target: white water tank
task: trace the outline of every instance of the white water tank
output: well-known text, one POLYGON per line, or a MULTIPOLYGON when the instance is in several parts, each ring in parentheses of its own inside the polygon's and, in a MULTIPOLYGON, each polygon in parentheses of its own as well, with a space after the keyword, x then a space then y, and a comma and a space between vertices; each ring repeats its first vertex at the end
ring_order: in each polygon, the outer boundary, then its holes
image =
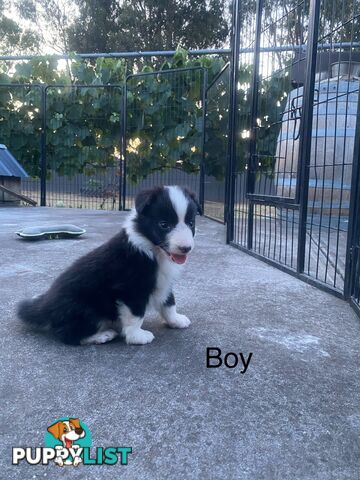
MULTIPOLYGON (((360 63, 341 62, 332 66, 332 78, 315 82, 315 96, 314 101, 309 179, 309 201, 308 206, 317 212, 348 215, 355 134, 358 115, 358 104, 360 83, 359 78, 360 63)), ((299 118, 303 102, 303 86, 292 91, 289 96, 282 119, 282 127, 277 140, 275 175, 274 179, 277 195, 294 198, 295 194, 299 151, 299 118)))

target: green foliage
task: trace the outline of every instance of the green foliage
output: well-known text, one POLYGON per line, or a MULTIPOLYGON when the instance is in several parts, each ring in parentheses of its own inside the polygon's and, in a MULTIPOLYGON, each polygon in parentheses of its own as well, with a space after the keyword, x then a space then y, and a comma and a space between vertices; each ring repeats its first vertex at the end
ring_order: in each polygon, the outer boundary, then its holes
POLYGON ((127 136, 129 140, 128 145, 127 163, 131 181, 136 182, 138 178, 144 177, 156 170, 163 170, 178 166, 188 172, 195 172, 199 170, 202 150, 203 113, 201 99, 203 73, 201 69, 178 72, 175 68, 174 72, 157 75, 148 75, 131 78, 128 84, 128 122, 127 136))
MULTIPOLYGON (((60 175, 72 176, 78 173, 91 174, 96 170, 118 165, 120 158, 120 146, 122 91, 126 73, 126 66, 123 60, 104 58, 99 58, 96 62, 84 61, 73 56, 63 69, 58 69, 58 62, 52 57, 44 57, 21 63, 5 65, 0 73, 0 82, 12 86, 0 85, 0 142, 5 143, 32 176, 40 175, 41 131, 42 123, 41 96, 46 84, 46 147, 48 178, 53 171, 60 175), (30 84, 24 88, 19 83, 30 84)), ((179 48, 176 55, 162 64, 162 69, 175 71, 168 74, 133 77, 128 82, 127 104, 128 110, 127 125, 127 171, 129 180, 134 182, 154 171, 179 166, 189 172, 198 171, 201 158, 202 124, 203 111, 201 101, 203 86, 203 71, 200 67, 190 72, 177 72, 178 68, 207 66, 210 80, 225 63, 220 59, 189 59, 185 50, 179 48)), ((151 73, 155 68, 151 65, 145 65, 143 71, 151 73)))
MULTIPOLYGON (((0 142, 8 146, 8 147, 18 160, 23 163, 31 175, 39 176, 40 172, 40 142, 41 120, 40 110, 41 94, 40 88, 30 87, 22 87, 14 85, 13 87, 4 87, 0 86, 0 142)), ((6 75, 1 75, 1 81, 6 81, 6 75)))
MULTIPOLYGON (((256 138, 256 153, 259 162, 257 168, 257 174, 264 173, 268 175, 272 175, 274 170, 278 135, 279 135, 281 127, 281 120, 289 93, 292 87, 289 73, 278 72, 274 72, 272 76, 265 79, 260 78, 258 96, 258 101, 256 121, 257 125, 256 138)), ((251 123, 250 113, 251 105, 251 83, 253 67, 249 65, 242 65, 239 75, 238 98, 238 115, 237 122, 238 128, 236 170, 243 173, 249 163, 249 146, 251 123)))
POLYGON ((266 173, 268 175, 272 175, 274 171, 276 156, 277 141, 281 128, 281 119, 286 106, 288 94, 292 87, 289 73, 280 72, 281 74, 273 74, 272 77, 261 81, 260 86, 258 109, 257 149, 257 153, 259 161, 258 168, 258 172, 266 173))
POLYGON ((229 68, 227 68, 212 85, 208 90, 205 145, 205 174, 209 176, 213 176, 220 181, 225 177, 228 154, 229 109, 229 68))
POLYGON ((13 55, 19 53, 33 53, 38 50, 39 40, 36 34, 30 29, 25 28, 17 22, 17 17, 13 18, 11 7, 14 5, 8 0, 0 0, 0 50, 2 54, 9 54, 13 55))
POLYGON ((122 89, 117 87, 106 88, 90 87, 48 87, 47 94, 47 161, 50 170, 62 175, 72 176, 78 173, 93 174, 95 170, 102 169, 115 165, 119 155, 119 133, 120 129, 117 114, 114 110, 116 105, 121 105, 122 89))
MULTIPOLYGON (((256 152, 259 158, 257 172, 272 175, 274 170, 277 141, 281 126, 281 120, 287 99, 287 95, 291 88, 290 75, 275 74, 271 77, 260 81, 260 86, 258 94, 257 133, 256 152)), ((205 161, 205 173, 214 177, 219 180, 223 179, 226 173, 226 163, 228 152, 228 144, 229 72, 227 69, 208 91, 208 102, 206 126, 205 161)), ((236 137, 237 147, 236 172, 244 172, 249 162, 250 119, 252 66, 242 63, 239 73, 237 121, 237 133, 236 137)))
POLYGON ((74 0, 79 9, 79 15, 68 29, 69 47, 78 52, 134 51, 155 50, 173 50, 178 45, 182 45, 186 48, 203 48, 220 47, 226 41, 229 31, 229 22, 226 16, 227 2, 220 0, 209 0, 205 2, 201 0, 124 0, 120 2, 115 0, 74 0))
MULTIPOLYGON (((42 113, 42 92, 46 86, 46 148, 48 177, 54 172, 60 175, 72 176, 79 173, 90 175, 97 170, 119 165, 121 157, 120 144, 124 79, 127 73, 124 60, 100 58, 93 62, 81 60, 74 55, 61 70, 54 58, 44 57, 21 63, 4 65, 0 75, 0 82, 11 86, 0 85, 0 142, 6 145, 32 176, 40 176, 42 113), (25 88, 18 83, 26 83, 25 88)), ((223 59, 210 57, 189 58, 186 51, 179 48, 173 58, 164 61, 161 68, 170 73, 153 74, 155 65, 148 64, 143 67, 143 75, 130 76, 127 83, 127 179, 134 183, 154 172, 178 167, 189 173, 198 172, 202 156, 203 124, 203 71, 207 71, 209 84, 205 144, 205 173, 219 179, 224 179, 227 156, 229 87, 227 70, 213 83, 225 63, 223 59), (190 66, 193 70, 179 71, 190 66)), ((279 129, 273 126, 279 120, 288 89, 288 80, 275 77, 262 83, 259 102, 259 123, 258 151, 263 157, 263 169, 271 168, 279 129)), ((242 66, 240 74, 239 99, 239 114, 238 171, 244 170, 247 161, 247 138, 243 138, 242 131, 248 129, 251 66, 242 66)))

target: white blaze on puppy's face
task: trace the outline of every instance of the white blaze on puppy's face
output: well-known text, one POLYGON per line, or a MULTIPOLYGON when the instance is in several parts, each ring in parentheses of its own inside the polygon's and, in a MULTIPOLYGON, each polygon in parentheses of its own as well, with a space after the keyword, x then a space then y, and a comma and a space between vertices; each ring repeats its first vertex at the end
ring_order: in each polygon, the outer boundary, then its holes
MULTIPOLYGON (((189 204, 189 200, 185 195, 182 189, 177 186, 172 186, 168 187, 164 187, 168 190, 170 200, 178 218, 178 222, 177 224, 168 235, 169 251, 172 254, 183 256, 184 263, 186 259, 186 254, 190 252, 194 247, 194 241, 193 234, 190 227, 186 224, 185 219, 189 204)), ((177 260, 181 260, 178 256, 177 260)))
POLYGON ((168 186, 165 187, 168 191, 171 202, 178 216, 179 222, 184 222, 186 213, 188 208, 189 202, 181 188, 177 186, 168 186))

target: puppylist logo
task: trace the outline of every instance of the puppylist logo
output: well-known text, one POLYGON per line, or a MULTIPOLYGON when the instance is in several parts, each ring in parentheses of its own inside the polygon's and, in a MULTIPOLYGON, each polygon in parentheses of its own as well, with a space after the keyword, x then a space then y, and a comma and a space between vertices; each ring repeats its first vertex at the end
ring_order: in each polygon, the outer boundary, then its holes
POLYGON ((113 465, 117 464, 128 465, 128 457, 132 452, 132 447, 101 447, 91 448, 91 434, 89 429, 86 424, 77 418, 64 417, 59 419, 47 428, 44 441, 45 447, 13 447, 12 452, 12 464, 17 466, 21 462, 26 462, 31 465, 47 465, 52 462, 61 467, 70 466, 76 467, 80 465, 113 465))

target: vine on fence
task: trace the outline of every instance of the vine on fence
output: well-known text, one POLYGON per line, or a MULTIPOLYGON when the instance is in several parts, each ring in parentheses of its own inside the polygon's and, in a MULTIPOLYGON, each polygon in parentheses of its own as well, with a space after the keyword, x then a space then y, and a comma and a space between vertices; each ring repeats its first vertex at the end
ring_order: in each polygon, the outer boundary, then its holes
MULTIPOLYGON (((53 173, 70 176, 80 173, 91 175, 94 171, 118 165, 121 158, 120 145, 120 127, 122 103, 122 86, 130 68, 123 59, 100 58, 95 61, 82 60, 74 55, 59 68, 59 62, 52 57, 43 57, 15 64, 7 62, 2 65, 0 72, 0 142, 6 145, 32 176, 40 176, 40 139, 42 124, 41 98, 42 90, 47 84, 46 107, 46 145, 48 177, 53 173)), ((185 50, 179 48, 173 57, 163 62, 160 68, 164 70, 175 70, 170 75, 133 77, 128 81, 127 173, 129 180, 135 183, 155 171, 179 166, 187 172, 198 172, 201 160, 203 116, 201 69, 179 73, 175 69, 193 67, 207 68, 209 85, 224 66, 225 60, 220 57, 189 58, 185 50)), ((222 180, 225 174, 228 127, 228 82, 223 82, 212 99, 213 107, 209 111, 207 120, 205 169, 207 174, 222 180)), ((283 107, 284 87, 274 79, 260 93, 260 109, 266 98, 267 105, 261 121, 270 123, 280 114, 283 107)), ((277 134, 272 128, 262 141, 264 151, 269 152, 269 158, 274 154, 277 134)), ((248 97, 239 89, 239 116, 247 113, 248 97)), ((151 72, 159 68, 154 64, 142 65, 142 72, 151 72)), ((239 74, 245 79, 252 74, 249 66, 239 74)), ((238 167, 242 168, 244 154, 239 157, 238 167)), ((239 139, 244 150, 246 140, 239 139)), ((139 65, 132 65, 135 72, 139 65)))

